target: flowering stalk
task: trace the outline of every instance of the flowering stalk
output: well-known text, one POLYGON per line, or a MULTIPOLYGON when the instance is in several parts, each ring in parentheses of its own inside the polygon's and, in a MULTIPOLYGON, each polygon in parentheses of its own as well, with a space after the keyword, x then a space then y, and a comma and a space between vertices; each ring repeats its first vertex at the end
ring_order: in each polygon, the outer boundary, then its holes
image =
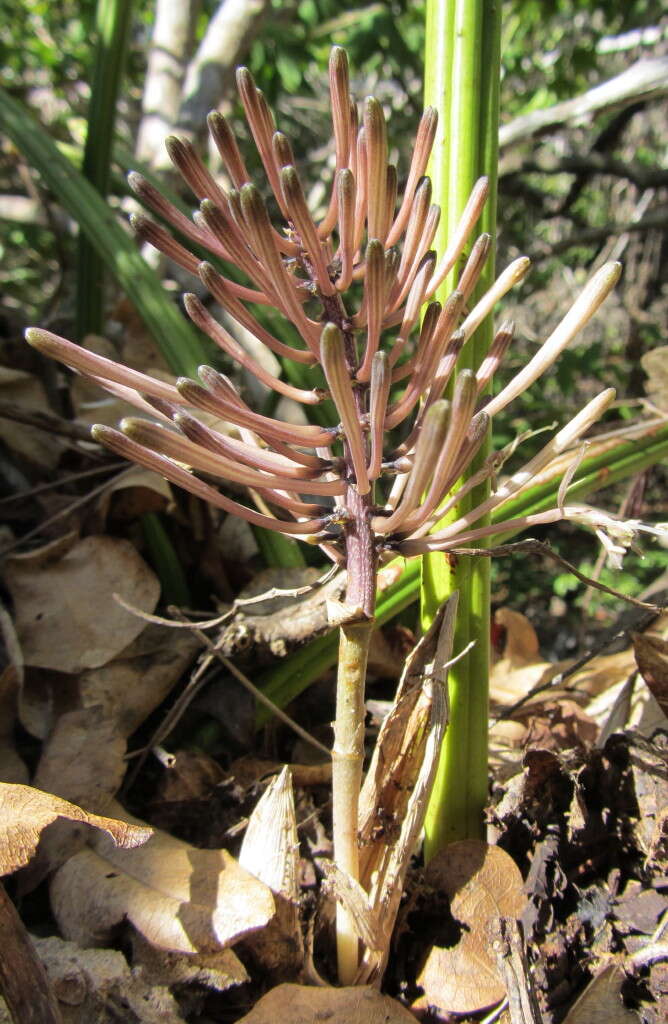
MULTIPOLYGON (((471 245, 471 256, 441 305, 433 296, 458 263, 473 234, 489 189, 486 180, 477 181, 440 257, 431 248, 440 214, 425 174, 438 119, 429 107, 421 121, 409 169, 400 176, 388 162, 387 131, 382 106, 370 96, 359 114, 350 96, 347 57, 336 47, 330 57, 330 86, 334 128, 335 164, 328 203, 320 219, 313 217, 289 146, 246 68, 237 75, 241 100, 283 223, 274 225, 222 114, 212 114, 208 123, 230 181, 224 186, 213 179, 190 144, 170 139, 167 151, 201 204, 191 223, 138 174, 130 175, 131 185, 164 223, 143 216, 132 221, 137 233, 197 277, 219 305, 276 354, 300 363, 310 386, 295 387, 265 373, 199 298, 189 294, 184 304, 188 316, 231 360, 262 377, 271 388, 312 410, 328 397, 336 406, 337 420, 329 425, 293 424, 253 411, 231 379, 209 366, 199 367, 198 380, 183 377, 170 384, 93 354, 49 332, 31 327, 26 336, 30 344, 135 406, 145 416, 124 418, 117 429, 97 425, 92 435, 111 450, 150 469, 222 510, 266 529, 319 545, 324 555, 346 571, 346 593, 332 620, 341 627, 333 758, 334 855, 340 868, 357 879, 358 803, 364 752, 364 685, 369 641, 374 622, 377 567, 396 556, 446 550, 477 535, 488 506, 473 507, 455 527, 432 538, 428 530, 442 518, 449 491, 481 448, 490 419, 482 392, 496 370, 513 333, 504 325, 483 369, 460 374, 450 398, 444 397, 458 357, 493 304, 527 271, 527 260, 515 264, 464 313, 490 251, 486 232, 471 245), (272 306, 292 324, 294 342, 288 345, 263 328, 247 304, 272 306), (170 232, 170 227, 212 253, 219 264, 201 263, 170 232), (248 488, 248 505, 222 492, 219 480, 248 488), (224 267, 231 262, 242 273, 231 277, 224 267), (421 327, 418 322, 422 304, 428 304, 421 327), (407 178, 400 198, 396 183, 407 178), (403 440, 391 435, 400 426, 403 440)), ((546 370, 615 284, 620 267, 606 265, 526 370, 527 382, 546 370)), ((337 914, 338 973, 345 984, 356 979, 359 938, 342 907, 337 914)), ((500 506, 525 485, 516 477, 495 503, 500 506)), ((489 408, 502 409, 516 389, 508 385, 489 408)), ((572 429, 578 435, 593 421, 589 414, 572 429)), ((553 518, 563 518, 570 510, 559 504, 553 518)))

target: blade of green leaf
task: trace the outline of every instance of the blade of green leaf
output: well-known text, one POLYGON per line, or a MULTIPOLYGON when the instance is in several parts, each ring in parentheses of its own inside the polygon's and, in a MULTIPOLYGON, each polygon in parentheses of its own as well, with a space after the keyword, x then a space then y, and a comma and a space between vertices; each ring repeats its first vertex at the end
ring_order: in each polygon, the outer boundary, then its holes
POLYGON ((273 568, 303 568, 307 564, 301 548, 297 541, 278 533, 271 532, 260 527, 253 527, 253 533, 261 553, 267 566, 273 568))
MULTIPOLYGON (((111 174, 111 161, 116 115, 117 101, 125 63, 132 15, 132 0, 98 0, 96 16, 97 42, 91 56, 92 84, 87 123, 87 131, 82 173, 104 200, 108 196, 111 174)), ((81 231, 79 237, 77 277, 76 320, 75 337, 79 342, 89 333, 101 333, 104 325, 104 284, 106 273, 106 261, 85 233, 81 231)))
POLYGON ((207 360, 206 350, 189 324, 165 293, 158 277, 142 258, 132 240, 118 222, 114 213, 85 178, 60 152, 46 131, 40 126, 27 108, 0 87, 0 131, 6 133, 67 211, 75 218, 134 305, 155 339, 171 369, 176 375, 193 375, 198 365, 207 360))
POLYGON ((142 515, 141 524, 150 562, 156 571, 161 582, 162 600, 165 604, 174 604, 180 607, 192 607, 192 595, 181 563, 159 515, 153 512, 142 515))

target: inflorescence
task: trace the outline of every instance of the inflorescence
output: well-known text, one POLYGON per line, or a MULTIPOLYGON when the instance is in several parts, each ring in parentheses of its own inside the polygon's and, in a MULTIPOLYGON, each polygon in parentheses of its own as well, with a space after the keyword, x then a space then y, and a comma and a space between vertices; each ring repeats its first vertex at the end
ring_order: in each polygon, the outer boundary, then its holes
POLYGON ((516 259, 468 311, 492 242, 486 233, 469 243, 489 191, 485 178, 478 181, 440 259, 431 248, 440 217, 426 170, 436 131, 437 111, 427 107, 422 117, 401 197, 396 166, 389 164, 386 124, 380 102, 367 97, 360 115, 350 96, 347 56, 341 48, 332 49, 329 71, 336 165, 328 206, 319 223, 312 217, 288 139, 278 130, 264 97, 246 68, 237 71, 238 93, 283 224, 275 227, 259 188, 253 184, 227 120, 217 111, 208 117, 209 128, 231 185, 223 189, 205 166, 191 143, 171 137, 166 143, 172 161, 201 204, 191 222, 140 174, 130 174, 132 190, 158 215, 159 223, 142 214, 131 218, 135 233, 201 281, 217 304, 278 357, 300 363, 314 384, 304 389, 277 377, 252 357, 194 293, 183 298, 188 316, 224 353, 278 394, 309 407, 331 398, 337 410, 332 426, 287 423, 252 410, 229 378, 210 366, 199 367, 199 381, 182 378, 171 384, 122 366, 39 328, 27 331, 28 342, 151 416, 124 418, 118 430, 95 425, 92 435, 102 444, 216 506, 259 526, 316 543, 336 562, 368 564, 387 552, 411 555, 468 544, 490 534, 582 513, 561 504, 551 511, 490 527, 477 525, 481 519, 523 489, 558 454, 574 444, 613 402, 614 391, 607 388, 481 504, 445 527, 434 528, 465 494, 497 472, 507 452, 494 452, 454 493, 452 489, 480 450, 491 420, 549 367, 606 298, 620 274, 619 264, 608 264, 595 273, 567 314, 525 367, 491 399, 485 394, 513 338, 513 323, 502 323, 479 370, 457 372, 450 399, 444 397, 461 351, 501 298, 528 273, 529 259, 516 259), (294 328, 291 345, 273 336, 252 311, 264 305, 280 312, 294 328), (246 506, 222 493, 211 479, 247 486, 255 507, 246 506), (433 298, 470 246, 455 289, 442 304, 433 298), (217 262, 203 262, 172 236, 165 223, 217 262), (225 274, 225 264, 236 266, 235 280, 225 274))

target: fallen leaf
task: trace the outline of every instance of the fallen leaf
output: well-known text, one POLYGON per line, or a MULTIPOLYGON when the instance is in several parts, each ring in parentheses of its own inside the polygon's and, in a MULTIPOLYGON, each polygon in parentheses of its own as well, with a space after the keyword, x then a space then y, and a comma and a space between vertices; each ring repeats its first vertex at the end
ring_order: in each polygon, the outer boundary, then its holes
POLYGON ((0 782, 28 784, 29 774, 27 767, 15 748, 15 726, 25 675, 23 656, 12 617, 4 606, 0 602, 0 633, 7 663, 0 674, 0 782))
POLYGON ((501 632, 503 639, 503 648, 501 660, 511 667, 515 667, 534 663, 540 661, 539 641, 535 630, 530 621, 525 615, 507 607, 501 607, 494 612, 494 624, 501 632))
POLYGON ((614 962, 606 965, 594 976, 587 987, 571 1008, 565 1019, 563 1024, 638 1024, 640 1017, 635 1013, 625 1008, 622 1001, 621 988, 626 976, 621 966, 614 962))
MULTIPOLYGON (((77 420, 86 423, 101 423, 115 427, 123 416, 136 415, 137 410, 133 405, 114 395, 106 392, 90 378, 77 374, 71 379, 69 387, 70 400, 77 420)), ((119 357, 117 346, 104 336, 89 334, 84 338, 84 348, 96 354, 117 361, 119 357)))
POLYGON ((589 747, 596 741, 599 730, 597 725, 582 709, 575 701, 563 698, 559 700, 548 700, 537 706, 532 705, 532 713, 527 717, 526 734, 523 738, 522 743, 523 748, 536 747, 543 749, 563 750, 589 747))
POLYGON ((160 586, 158 579, 128 541, 104 536, 90 536, 73 544, 63 555, 59 541, 24 555, 11 556, 5 562, 5 577, 14 601, 17 631, 26 664, 72 673, 106 664, 143 631, 145 623, 113 600, 112 594, 117 591, 132 605, 143 611, 152 612, 159 598, 160 586))
MULTIPOLYGON (((629 765, 638 807, 638 818, 634 830, 637 843, 650 862, 656 856, 663 857, 662 849, 668 841, 668 759, 664 750, 639 736, 634 736, 628 745, 629 765)), ((612 736, 605 749, 616 739, 612 736)))
MULTIPOLYGON (((56 467, 65 447, 63 440, 49 431, 38 429, 10 419, 0 418, 0 439, 13 451, 34 465, 51 470, 56 467)), ((17 369, 0 366, 0 399, 29 410, 48 413, 52 413, 42 382, 33 375, 17 369)))
POLYGON ((424 992, 413 1005, 414 1009, 426 1010, 431 1006, 441 1013, 471 1013, 491 1005, 504 997, 505 991, 496 962, 489 948, 489 925, 500 917, 519 918, 525 905, 522 876, 513 859, 503 850, 479 840, 463 840, 447 846, 429 863, 425 872, 425 884, 445 893, 449 898, 452 917, 462 927, 459 941, 453 946, 433 946, 417 979, 424 992))
POLYGON ((124 534, 138 522, 144 514, 163 512, 173 503, 173 494, 170 484, 154 472, 137 467, 132 467, 128 470, 123 470, 99 495, 93 507, 89 506, 86 518, 86 532, 97 534, 124 534))
POLYGON ((634 633, 632 637, 635 659, 639 670, 645 682, 664 713, 668 716, 668 640, 646 633, 634 633))
POLYGON ((652 888, 645 888, 639 881, 631 880, 626 886, 622 895, 618 896, 614 904, 612 911, 614 918, 615 929, 622 934, 637 933, 652 936, 660 919, 668 910, 668 895, 658 892, 652 888))
POLYGON ((319 1021, 325 1021, 329 1024, 415 1024, 415 1017, 395 1000, 381 994, 373 987, 361 986, 344 988, 308 987, 291 984, 282 984, 273 989, 260 999, 251 1012, 239 1020, 239 1024, 274 1024, 278 1021, 294 1024, 315 1024, 319 1021))
MULTIPOLYGON (((268 923, 274 915, 274 899, 269 888, 242 868, 227 851, 218 849, 199 849, 156 829, 144 850, 119 851, 109 841, 94 839, 90 848, 74 855, 55 874, 51 883, 52 908, 64 936, 83 945, 100 945, 108 942, 121 922, 127 918, 146 939, 160 948, 183 953, 212 952, 233 944, 268 923)), ((113 803, 113 812, 139 827, 143 824, 113 803)))
POLYGON ((150 624, 111 661, 99 667, 84 671, 79 677, 78 684, 81 703, 85 707, 101 705, 119 733, 125 737, 130 736, 163 701, 193 660, 200 647, 199 641, 188 631, 150 624))
POLYGON ((191 954, 168 952, 153 946, 135 931, 131 938, 132 944, 132 963, 135 968, 140 967, 143 976, 153 985, 174 986, 181 987, 188 984, 196 984, 220 992, 249 981, 249 976, 246 969, 232 949, 226 949, 213 953, 197 953, 191 954))
POLYGON ((104 810, 120 786, 125 770, 124 757, 127 745, 99 705, 65 713, 57 721, 43 748, 33 781, 36 788, 52 793, 97 813, 104 810))
MULTIPOLYGON (((72 802, 89 812, 103 813, 120 787, 126 768, 125 759, 126 741, 115 732, 111 722, 104 717, 103 710, 99 706, 65 713, 59 717, 43 748, 33 781, 35 787, 72 802)), ((45 877, 85 844, 86 837, 79 824, 62 819, 53 823, 42 837, 36 856, 22 874, 20 888, 22 893, 32 890, 45 877)))
POLYGON ((92 814, 65 800, 30 786, 0 783, 0 875, 10 874, 28 863, 38 847, 43 830, 53 822, 63 818, 102 830, 109 835, 109 845, 130 849, 146 842, 152 834, 152 829, 143 823, 119 820, 92 814))
POLYGON ((19 715, 22 725, 34 736, 45 740, 58 716, 68 711, 99 706, 121 736, 129 737, 162 702, 190 664, 199 648, 199 641, 188 631, 150 624, 116 658, 104 665, 75 675, 46 669, 27 668, 19 705, 19 715))

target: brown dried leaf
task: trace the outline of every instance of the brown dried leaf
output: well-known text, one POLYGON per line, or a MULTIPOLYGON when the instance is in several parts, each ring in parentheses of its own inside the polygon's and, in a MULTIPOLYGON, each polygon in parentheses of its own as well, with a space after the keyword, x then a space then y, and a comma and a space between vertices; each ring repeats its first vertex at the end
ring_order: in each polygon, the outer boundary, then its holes
POLYGON ((624 971, 618 963, 612 962, 603 967, 594 977, 572 1007, 563 1024, 638 1024, 640 1019, 637 1014, 625 1008, 622 1001, 621 987, 625 979, 624 971))
POLYGON ((445 947, 433 946, 417 982, 425 992, 412 1006, 416 1009, 427 1009, 430 1005, 443 1013, 470 1013, 491 1005, 504 997, 505 991, 495 959, 489 947, 489 924, 500 917, 519 918, 525 904, 522 875, 510 856, 501 849, 478 840, 464 840, 449 845, 430 862, 425 873, 426 884, 445 892, 449 898, 452 916, 462 927, 461 937, 455 946, 445 947))
POLYGON ((533 664, 541 660, 538 638, 535 630, 530 621, 525 615, 507 607, 500 607, 494 614, 494 620, 495 626, 504 632, 504 639, 502 659, 506 664, 513 668, 523 665, 533 664))
POLYGON ((22 725, 33 735, 41 739, 46 738, 59 715, 79 708, 100 706, 119 734, 125 737, 131 735, 166 697, 193 660, 199 648, 199 641, 189 632, 151 624, 114 659, 105 665, 85 671, 78 675, 28 667, 19 705, 19 714, 22 725))
POLYGON ((137 932, 132 935, 133 967, 141 967, 141 974, 153 985, 161 985, 169 987, 196 984, 221 992, 250 981, 246 969, 232 949, 226 949, 213 953, 201 953, 189 954, 168 952, 154 947, 137 932))
POLYGON ((668 716, 668 640, 646 633, 636 633, 632 635, 635 658, 639 670, 645 682, 664 713, 668 716))
POLYGON ((43 830, 53 822, 62 818, 82 823, 104 831, 109 835, 108 845, 130 849, 146 842, 152 834, 152 829, 141 822, 128 822, 92 814, 63 799, 29 786, 0 783, 0 875, 10 874, 28 863, 38 847, 43 830))
POLYGON ((112 484, 100 494, 95 506, 95 516, 86 520, 89 532, 105 533, 110 514, 115 524, 135 521, 146 513, 162 511, 173 501, 173 493, 170 484, 154 472, 135 466, 121 473, 112 484), (95 527, 91 532, 91 518, 95 527))
POLYGON ((291 984, 282 984, 268 992, 238 1024, 274 1024, 278 1021, 294 1024, 313 1024, 317 1021, 325 1021, 329 1024, 415 1024, 415 1016, 390 997, 382 995, 374 988, 362 986, 345 988, 307 987, 291 984))
POLYGON ((639 814, 635 830, 636 843, 650 861, 668 844, 668 758, 664 750, 637 735, 629 744, 629 767, 633 782, 639 814))
POLYGON ((536 747, 541 749, 564 750, 576 748, 585 749, 592 746, 597 738, 599 730, 597 724, 572 700, 564 698, 558 700, 547 700, 538 705, 532 705, 533 713, 528 716, 526 724, 526 734, 523 740, 523 747, 536 747))
POLYGON ((78 681, 81 704, 86 707, 101 705, 122 737, 129 737, 165 698, 193 660, 199 648, 199 641, 188 631, 150 624, 108 664, 82 672, 78 681))
MULTIPOLYGON (((87 811, 98 813, 104 812, 120 786, 125 772, 126 741, 117 734, 110 720, 105 718, 100 706, 68 712, 61 715, 43 748, 33 782, 37 788, 73 802, 87 811)), ((26 892, 35 887, 43 878, 66 860, 71 854, 85 845, 86 837, 79 824, 61 819, 52 825, 42 839, 37 855, 23 874, 21 880, 21 891, 26 892)))
POLYGON ((126 750, 125 740, 119 736, 110 720, 106 718, 101 707, 97 706, 64 713, 57 721, 43 748, 33 782, 37 788, 52 793, 97 813, 105 809, 121 784, 125 769, 124 757, 126 750))
MULTIPOLYGON (((8 419, 0 418, 0 439, 13 451, 36 466, 53 470, 57 465, 65 446, 63 440, 54 434, 8 419)), ((21 370, 2 366, 0 370, 0 400, 37 412, 50 413, 51 411, 44 387, 38 378, 21 370)))
POLYGON ((659 921, 668 910, 668 895, 659 892, 653 888, 646 888, 639 882, 632 880, 626 885, 623 895, 617 897, 613 909, 615 930, 621 933, 640 933, 649 937, 653 935, 659 921))
MULTIPOLYGON (((159 948, 183 953, 212 952, 233 944, 268 923, 274 916, 274 900, 270 889, 243 869, 226 850, 198 849, 157 829, 143 850, 120 851, 107 841, 94 839, 92 847, 73 856, 55 875, 51 884, 52 908, 64 936, 83 945, 99 945, 108 941, 119 924, 127 918, 146 939, 159 948)), ((142 825, 116 804, 113 811, 134 824, 142 825)))
POLYGON ((111 596, 117 590, 131 605, 151 613, 156 606, 160 591, 160 582, 128 541, 104 536, 89 536, 77 542, 64 553, 59 541, 30 553, 7 558, 5 565, 5 576, 14 601, 17 630, 26 664, 72 673, 106 664, 143 631, 145 623, 119 606, 111 596))

